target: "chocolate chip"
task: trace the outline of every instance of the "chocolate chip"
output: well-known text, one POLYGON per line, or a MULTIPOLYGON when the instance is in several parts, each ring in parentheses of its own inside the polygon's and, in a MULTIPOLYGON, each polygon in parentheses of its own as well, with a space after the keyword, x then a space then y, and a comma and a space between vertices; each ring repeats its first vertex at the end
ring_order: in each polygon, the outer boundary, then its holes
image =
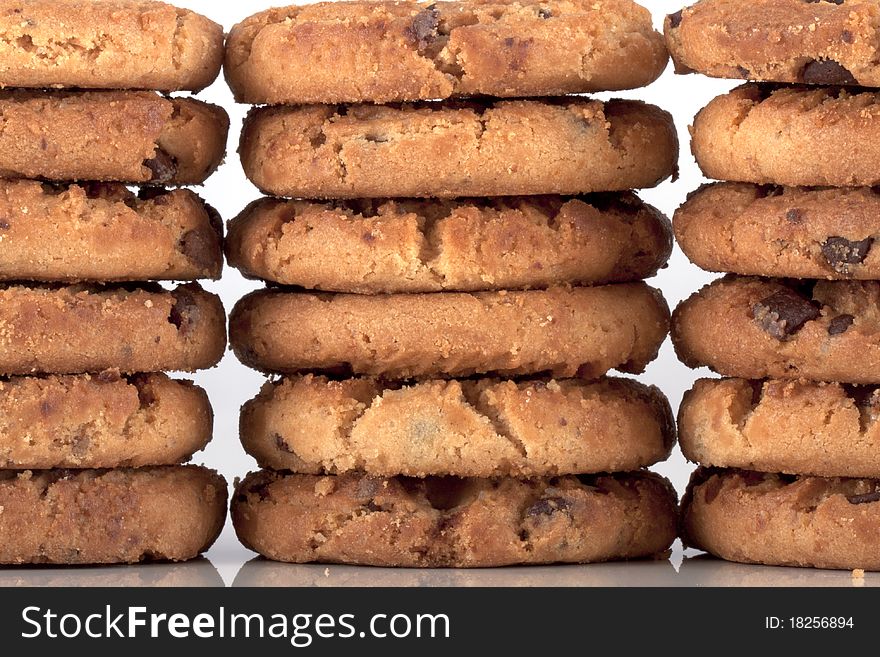
POLYGON ((138 198, 141 200, 155 200, 163 198, 171 192, 163 187, 151 186, 148 187, 142 187, 138 192, 138 198))
POLYGON ((747 68, 737 65, 736 68, 738 74, 740 78, 744 79, 748 79, 751 73, 747 68))
POLYGON ((765 481, 765 474, 763 473, 747 470, 742 470, 737 473, 746 486, 750 487, 758 485, 765 481))
POLYGON ((199 307, 194 296, 185 290, 180 289, 175 292, 175 302, 169 312, 168 321, 174 325, 183 336, 187 334, 198 318, 199 307))
POLYGON ((187 258, 201 269, 209 269, 218 258, 218 246, 216 240, 216 236, 211 228, 204 228, 187 231, 182 237, 178 245, 180 250, 187 258))
POLYGON ((8 221, 4 219, 0 219, 0 230, 9 230, 11 226, 8 221))
POLYGON ((434 5, 430 5, 421 11, 413 18, 411 24, 404 29, 404 36, 410 44, 416 46, 420 53, 424 51, 437 36, 439 24, 439 14, 434 5))
POLYGON ((149 183, 162 184, 171 182, 177 173, 177 162, 175 158, 160 148, 157 148, 154 157, 149 159, 144 160, 143 165, 151 170, 152 174, 149 183))
POLYGON ((527 509, 526 514, 527 517, 548 516, 560 511, 567 512, 571 509, 571 503, 563 498, 556 496, 538 500, 527 509))
POLYGON ((670 27, 674 29, 679 27, 682 19, 682 10, 680 10, 668 16, 669 22, 670 27))
POLYGON ((793 335, 799 331, 807 321, 816 319, 820 314, 819 308, 810 300, 803 297, 794 291, 786 288, 778 291, 754 305, 753 310, 753 317, 764 330, 776 339, 782 340, 793 335))
POLYGON ((830 236, 821 246, 821 250, 826 260, 833 270, 842 274, 848 274, 850 270, 850 265, 861 264, 867 256, 873 244, 873 237, 858 241, 851 241, 839 236, 830 236))
POLYGON ((828 334, 832 336, 839 335, 845 333, 854 322, 854 316, 849 314, 841 314, 831 320, 828 329, 828 334))
POLYGON ((53 406, 51 402, 47 400, 42 400, 40 403, 40 412, 42 416, 47 417, 51 414, 53 410, 53 406))
POLYGON ((362 234, 362 239, 365 243, 369 244, 373 243, 376 239, 375 235, 371 232, 366 232, 362 234))
POLYGON ((548 9, 543 8, 539 8, 538 11, 538 16, 543 19, 548 19, 552 17, 552 12, 548 9))
POLYGON ((115 186, 109 183, 103 182, 88 182, 81 185, 88 199, 95 199, 106 198, 112 196, 115 190, 115 186))
POLYGON ((854 85, 858 83, 850 71, 834 60, 810 60, 803 68, 801 74, 801 79, 804 83, 811 84, 842 85, 854 85))
POLYGON ((288 453, 295 453, 289 447, 282 436, 276 433, 274 435, 274 439, 276 447, 281 451, 288 453))
POLYGON ((847 500, 853 505, 880 502, 880 491, 876 491, 868 493, 847 496, 847 500))
POLYGON ((111 383, 116 382, 121 380, 121 375, 118 369, 108 369, 102 371, 95 377, 98 382, 103 383, 111 383))
POLYGON ((848 30, 843 30, 841 33, 841 40, 845 43, 850 44, 854 43, 855 39, 853 33, 848 30))
POLYGON ((258 495, 260 501, 264 501, 270 498, 269 483, 259 483, 251 486, 248 492, 254 494, 258 495))
POLYGON ((801 209, 793 208, 787 211, 785 216, 786 220, 792 223, 796 224, 800 224, 804 217, 804 213, 801 209))

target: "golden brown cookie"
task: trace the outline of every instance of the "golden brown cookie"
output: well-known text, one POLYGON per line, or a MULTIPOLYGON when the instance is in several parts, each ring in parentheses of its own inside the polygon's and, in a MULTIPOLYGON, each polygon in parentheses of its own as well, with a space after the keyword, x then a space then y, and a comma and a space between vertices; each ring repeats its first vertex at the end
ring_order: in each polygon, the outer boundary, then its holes
POLYGON ((0 381, 0 468, 19 469, 138 467, 149 465, 169 465, 186 461, 211 440, 213 415, 206 392, 188 381, 171 379, 159 373, 122 377, 113 370, 96 375, 29 377, 13 377, 0 381))
POLYGON ((583 98, 564 99, 436 103, 395 106, 355 105, 256 108, 248 115, 241 138, 240 152, 245 173, 263 192, 271 195, 310 198, 436 197, 575 194, 656 186, 675 172, 678 154, 677 137, 671 116, 658 108, 635 101, 596 101, 583 98))
POLYGON ((28 180, 0 180, 0 280, 63 281, 121 281, 218 279, 222 269, 222 223, 214 210, 190 190, 144 189, 138 198, 119 183, 97 183, 52 185, 28 180))
POLYGON ((296 373, 304 370, 341 371, 395 378, 457 376, 491 373, 503 376, 549 373, 555 377, 598 377, 611 368, 638 373, 654 358, 668 331, 668 307, 659 292, 642 283, 518 292, 449 293, 375 296, 314 294, 266 290, 250 294, 236 304, 230 319, 231 345, 244 364, 268 372, 296 373))
POLYGON ((693 475, 682 503, 682 539, 685 546, 701 549, 721 558, 738 562, 839 569, 880 570, 880 492, 880 481, 873 479, 853 479, 779 475, 747 471, 700 468, 693 475))
POLYGON ((0 178, 43 178, 53 180, 93 180, 176 185, 201 184, 220 164, 224 156, 229 120, 224 110, 216 106, 185 98, 167 98, 152 92, 106 91, 71 92, 3 91, 0 95, 0 121, 4 127, 0 135, 0 178))
POLYGON ((702 269, 752 275, 800 278, 855 279, 880 280, 880 248, 874 248, 875 241, 880 239, 880 194, 872 188, 819 189, 761 186, 739 183, 718 183, 701 187, 674 214, 674 228, 677 241, 687 256, 702 269))
POLYGON ((184 90, 197 91, 209 85, 219 73, 223 55, 223 30, 221 26, 196 13, 160 2, 121 0, 59 1, 51 0, 1 0, 0 5, 0 87, 67 87, 117 89, 153 89, 167 92, 184 90))
POLYGON ((375 475, 446 475, 485 477, 526 477, 637 470, 667 458, 675 441, 674 424, 667 398, 658 390, 629 379, 605 379, 595 382, 576 380, 436 380, 407 385, 394 385, 371 378, 335 380, 307 375, 266 383, 258 396, 244 405, 241 416, 241 438, 244 446, 261 467, 305 473, 338 473, 359 470, 375 475))
POLYGON ((665 21, 666 41, 678 72, 698 72, 715 77, 793 83, 861 85, 872 87, 880 87, 880 65, 875 55, 880 13, 876 2, 860 0, 702 0, 668 16, 665 21))
POLYGON ((650 473, 606 475, 525 480, 505 479, 407 478, 378 478, 356 473, 337 476, 294 475, 263 471, 250 474, 238 486, 232 502, 232 519, 239 538, 245 546, 273 560, 293 562, 317 562, 410 567, 482 567, 529 563, 590 562, 660 556, 668 549, 676 535, 676 495, 668 481, 650 473))
POLYGON ((229 263, 247 276, 317 290, 374 294, 383 293, 538 288, 564 284, 589 284, 637 280, 652 276, 667 262, 672 246, 668 219, 631 193, 570 198, 552 196, 446 201, 365 201, 317 203, 263 199, 250 204, 229 226, 227 253, 229 263))
POLYGON ((728 276, 712 283, 678 306, 672 318, 672 340, 679 358, 690 367, 707 366, 723 375, 751 379, 775 378, 794 379, 801 378, 862 384, 880 383, 880 281, 788 281, 728 276))
POLYGON ((706 177, 723 180, 796 186, 870 186, 880 184, 880 93, 859 88, 825 87, 777 87, 770 85, 747 84, 714 99, 696 116, 692 129, 692 151, 706 177))
POLYGON ((0 375, 15 375, 49 373, 69 374, 117 369, 125 373, 170 370, 193 371, 217 365, 225 349, 225 315, 219 297, 203 291, 197 284, 189 284, 167 292, 155 284, 136 287, 52 286, 28 286, 11 284, 0 287, 0 375))
POLYGON ((142 469, 87 470, 0 471, 0 564, 56 564, 134 563, 157 560, 181 561, 191 559, 209 548, 221 531, 226 515, 226 481, 214 471, 195 466, 168 466, 142 469))
POLYGON ((225 75, 239 102, 258 104, 284 104, 426 100, 478 95, 505 97, 546 96, 634 88, 650 84, 663 72, 668 58, 662 37, 653 29, 650 12, 630 0, 528 0, 518 4, 502 0, 467 0, 459 2, 329 2, 272 9, 253 15, 232 28, 227 43, 225 75))

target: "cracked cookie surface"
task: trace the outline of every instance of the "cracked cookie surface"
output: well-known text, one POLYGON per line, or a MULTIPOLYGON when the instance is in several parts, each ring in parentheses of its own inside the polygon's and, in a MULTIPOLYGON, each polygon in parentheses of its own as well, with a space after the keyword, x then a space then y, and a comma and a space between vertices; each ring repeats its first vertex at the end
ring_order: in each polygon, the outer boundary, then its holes
POLYGON ((533 563, 580 563, 659 556, 669 548, 676 535, 676 494, 668 481, 651 473, 607 475, 524 480, 433 478, 421 479, 372 477, 355 473, 336 476, 297 475, 262 471, 248 475, 237 487, 232 504, 232 518, 238 537, 246 546, 271 559, 298 563, 317 562, 410 567, 481 567, 533 563))
POLYGON ((546 96, 633 88, 649 84, 661 74, 668 60, 662 38, 653 28, 649 11, 629 0, 557 0, 513 2, 474 0, 459 2, 334 2, 272 9, 247 18, 230 30, 224 71, 238 101, 253 104, 284 104, 426 100, 478 95, 505 97, 546 96))
POLYGON ((637 280, 653 276, 666 262, 673 247, 668 219, 629 193, 618 195, 596 195, 582 198, 534 197, 445 201, 357 201, 349 203, 317 203, 264 199, 254 202, 230 223, 226 245, 229 263, 247 276, 315 290, 362 293, 381 293, 543 288, 554 285, 600 283, 637 280))

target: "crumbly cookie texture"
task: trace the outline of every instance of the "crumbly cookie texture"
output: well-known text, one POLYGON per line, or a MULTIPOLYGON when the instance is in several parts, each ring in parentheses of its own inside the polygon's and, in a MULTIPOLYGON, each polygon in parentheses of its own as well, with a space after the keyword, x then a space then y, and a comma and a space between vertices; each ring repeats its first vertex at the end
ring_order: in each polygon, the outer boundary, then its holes
POLYGON ((0 92, 0 121, 4 127, 0 135, 0 178, 38 178, 61 181, 90 180, 179 185, 200 184, 219 166, 224 156, 229 120, 223 108, 186 98, 167 98, 152 92, 115 91, 49 92, 9 90, 0 92))
POLYGON ((116 0, 65 1, 49 0, 1 0, 0 10, 0 87, 58 88, 151 89, 167 92, 184 90, 197 91, 211 84, 220 72, 223 55, 223 30, 221 26, 196 13, 159 2, 116 0))
POLYGON ((125 373, 170 370, 193 371, 214 366, 222 356, 226 345, 225 316, 219 297, 203 291, 197 284, 189 284, 168 292, 155 284, 137 287, 33 286, 10 284, 0 287, 0 375, 17 375, 47 373, 70 374, 117 369, 125 373))
POLYGON ((668 549, 676 535, 676 494, 667 480, 649 473, 534 479, 379 478, 357 473, 335 476, 295 475, 264 471, 250 474, 238 486, 232 502, 232 516, 237 535, 246 546, 273 560, 293 562, 318 562, 411 567, 481 567, 530 563, 589 562, 658 556, 668 549))
POLYGON ((184 462, 208 443, 212 432, 212 411, 206 392, 188 381, 174 380, 158 373, 121 377, 118 372, 111 370, 95 375, 28 377, 12 377, 0 382, 0 468, 16 469, 140 467, 150 465, 167 465, 184 462))
POLYGON ((676 437, 669 403, 659 390, 628 379, 605 379, 595 382, 576 380, 437 380, 407 385, 394 385, 371 378, 336 380, 307 375, 266 383, 258 396, 244 405, 241 416, 241 436, 244 447, 262 467, 314 474, 358 470, 381 476, 402 474, 411 476, 444 475, 487 477, 527 477, 638 470, 668 457, 676 437))
POLYGON ((821 476, 880 477, 880 391, 875 387, 847 386, 837 383, 820 383, 803 380, 771 380, 762 382, 739 379, 700 379, 685 395, 679 411, 679 431, 682 451, 689 460, 708 466, 734 467, 767 472, 801 473, 821 476))
POLYGON ((222 222, 214 210, 190 190, 143 189, 139 198, 118 183, 50 184, 27 180, 0 180, 0 281, 120 281, 217 279, 222 271, 222 222))
POLYGON ((861 85, 871 87, 880 87, 880 67, 876 54, 880 8, 876 1, 850 0, 702 0, 665 18, 666 42, 678 72, 684 73, 696 71, 714 77, 792 83, 861 85))
POLYGON ((650 12, 630 0, 527 0, 517 3, 494 0, 468 0, 461 2, 331 2, 271 9, 249 17, 231 29, 227 44, 225 75, 239 102, 255 104, 285 104, 425 100, 477 95, 508 97, 546 96, 641 87, 654 81, 664 70, 668 58, 662 37, 653 29, 650 12))
POLYGON ((230 319, 231 345, 244 364, 269 372, 296 373, 305 370, 336 371, 400 378, 446 375, 453 376, 493 373, 504 376, 546 373, 562 378, 576 376, 595 378, 612 368, 638 373, 654 358, 668 331, 668 307, 659 292, 640 282, 607 286, 568 289, 556 288, 545 291, 425 294, 368 297, 357 295, 320 295, 267 290, 249 294, 236 305, 230 319))
POLYGON ((724 559, 748 563, 842 569, 880 570, 880 481, 874 479, 828 478, 771 474, 737 470, 721 470, 700 468, 693 475, 682 504, 682 539, 685 545, 704 550, 724 559))
POLYGON ((673 244, 668 219, 631 193, 573 198, 548 196, 448 201, 365 201, 317 203, 263 199, 250 204, 229 226, 227 253, 229 263, 247 276, 315 290, 372 294, 383 293, 539 288, 565 284, 589 284, 639 280, 652 276, 667 262, 673 244))
POLYGON ((747 84, 713 100, 696 116, 692 129, 692 150, 700 167, 707 177, 722 180, 796 186, 871 186, 880 184, 880 92, 839 87, 779 87, 771 85, 747 84))
POLYGON ((810 278, 880 280, 880 246, 874 247, 880 236, 880 224, 876 221, 880 211, 880 194, 873 188, 813 189, 767 186, 738 183, 718 183, 705 186, 693 193, 674 215, 674 228, 677 241, 688 257, 702 269, 750 275, 810 278))
POLYGON ((376 105, 275 107, 255 109, 247 116, 239 148, 245 173, 262 191, 270 195, 309 198, 441 197, 553 194, 576 194, 600 191, 617 191, 654 186, 675 173, 678 154, 677 135, 670 115, 656 107, 635 101, 597 101, 581 98, 566 99, 436 103, 395 106, 376 105))
POLYGON ((214 471, 194 466, 168 466, 137 469, 91 470, 0 471, 0 564, 79 564, 130 563, 159 560, 181 561, 191 559, 209 548, 222 528, 226 513, 226 481, 214 471))
POLYGON ((680 305, 673 314, 672 339, 679 358, 690 367, 708 366, 715 371, 726 376, 754 379, 773 378, 818 380, 862 384, 880 384, 880 281, 787 281, 728 276, 707 286, 680 305))

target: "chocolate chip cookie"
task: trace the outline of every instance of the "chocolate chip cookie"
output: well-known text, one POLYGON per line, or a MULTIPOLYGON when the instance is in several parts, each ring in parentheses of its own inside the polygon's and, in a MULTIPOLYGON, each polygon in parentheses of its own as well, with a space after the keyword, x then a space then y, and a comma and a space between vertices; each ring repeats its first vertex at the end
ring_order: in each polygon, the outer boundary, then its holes
POLYGON ((271 559, 298 563, 315 562, 414 567, 481 567, 530 563, 589 562, 659 556, 669 548, 676 535, 676 494, 667 480, 649 473, 534 479, 379 478, 357 473, 335 476, 296 475, 264 471, 250 474, 238 486, 232 502, 232 519, 239 538, 246 546, 271 559))
POLYGON ((139 198, 122 185, 115 183, 51 184, 25 180, 0 180, 0 280, 19 281, 110 281, 193 280, 201 278, 219 278, 222 267, 222 223, 215 211, 190 190, 143 189, 139 198))
POLYGON ((355 105, 347 106, 312 105, 253 109, 247 118, 241 138, 240 153, 246 176, 269 195, 309 198, 441 197, 570 194, 652 187, 675 173, 678 153, 677 135, 670 114, 638 101, 596 101, 583 98, 562 99, 432 103, 398 106, 355 105))
POLYGON ((250 277, 317 290, 373 294, 384 293, 540 288, 563 284, 589 284, 637 280, 653 276, 666 262, 672 249, 671 232, 667 219, 632 193, 571 198, 549 196, 448 201, 365 201, 317 203, 263 199, 250 204, 239 217, 230 222, 227 249, 229 263, 250 277))
POLYGON ((0 564, 76 564, 131 563, 159 560, 181 561, 191 559, 209 548, 221 531, 226 515, 226 481, 214 471, 194 466, 168 466, 140 469, 88 470, 0 471, 0 564))
POLYGON ((860 384, 880 384, 880 281, 812 281, 774 280, 728 276, 707 286, 680 305, 673 314, 672 337, 678 357, 690 367, 708 366, 722 375, 752 379, 773 378, 795 379, 799 378, 860 384))
POLYGON ((503 376, 549 373, 553 376, 596 378, 612 368, 638 373, 655 358, 668 330, 668 309, 660 293, 640 282, 607 286, 515 292, 447 293, 375 296, 294 293, 274 290, 254 292, 237 303, 230 317, 231 346, 243 364, 268 372, 295 373, 305 370, 347 372, 396 378, 454 376, 493 373, 503 376))
POLYGON ((701 469, 694 472, 682 505, 682 540, 686 546, 698 548, 725 559, 738 562, 840 569, 880 570, 880 481, 873 479, 854 479, 780 475, 734 470, 701 469))
POLYGON ((668 58, 662 38, 653 28, 649 11, 629 0, 526 0, 521 3, 464 0, 460 2, 329 2, 272 9, 253 15, 232 28, 227 43, 225 74, 239 102, 258 104, 286 104, 426 100, 479 95, 506 97, 544 96, 632 88, 647 85, 661 75, 668 58))
POLYGON ((669 403, 659 390, 628 379, 604 379, 589 383, 578 379, 548 380, 437 380, 395 385, 372 378, 336 380, 306 374, 267 383, 257 397, 244 405, 241 416, 241 436, 244 447, 262 467, 306 473, 338 473, 359 470, 375 475, 447 475, 485 477, 526 477, 636 470, 667 458, 676 439, 669 403))
POLYGON ((688 257, 702 269, 750 275, 810 278, 880 280, 880 247, 875 248, 875 243, 880 237, 880 195, 874 188, 815 189, 768 186, 734 183, 720 183, 705 186, 693 193, 674 215, 674 228, 677 241, 688 257))

